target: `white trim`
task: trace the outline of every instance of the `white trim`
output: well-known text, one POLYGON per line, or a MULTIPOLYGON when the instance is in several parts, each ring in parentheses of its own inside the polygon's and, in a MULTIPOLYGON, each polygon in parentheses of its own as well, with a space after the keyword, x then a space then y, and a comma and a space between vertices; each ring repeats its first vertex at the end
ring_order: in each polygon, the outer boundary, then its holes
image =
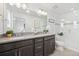
POLYGON ((64 42, 56 40, 56 44, 59 46, 64 46, 64 42))
POLYGON ((76 52, 79 53, 79 50, 76 49, 71 47, 65 46, 65 44, 61 45, 62 44, 58 44, 61 43, 65 43, 64 42, 58 41, 59 42, 59 43, 57 43, 57 40, 56 43, 58 46, 63 46, 65 48, 76 52))
POLYGON ((66 46, 64 47, 68 49, 76 52, 79 53, 79 49, 78 51, 77 49, 66 46))

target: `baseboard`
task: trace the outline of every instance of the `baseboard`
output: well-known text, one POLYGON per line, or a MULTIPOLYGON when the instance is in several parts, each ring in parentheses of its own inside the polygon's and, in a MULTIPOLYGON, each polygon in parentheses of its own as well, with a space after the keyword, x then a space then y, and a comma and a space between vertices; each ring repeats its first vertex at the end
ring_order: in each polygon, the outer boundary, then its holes
POLYGON ((59 46, 64 46, 64 42, 60 41, 56 41, 56 44, 59 46))
POLYGON ((78 51, 77 49, 65 46, 65 48, 76 52, 79 53, 79 49, 78 51))
MULTIPOLYGON (((63 46, 65 49, 68 49, 79 53, 79 50, 78 50, 74 48, 63 45, 63 46)), ((58 45, 58 46, 62 46, 62 45, 58 45)), ((62 41, 61 43, 63 43, 62 41)))

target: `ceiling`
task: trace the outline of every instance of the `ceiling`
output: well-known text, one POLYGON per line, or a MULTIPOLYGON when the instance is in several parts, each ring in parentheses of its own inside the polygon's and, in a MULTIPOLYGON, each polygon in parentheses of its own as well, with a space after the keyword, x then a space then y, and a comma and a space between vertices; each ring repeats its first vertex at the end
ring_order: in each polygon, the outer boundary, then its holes
POLYGON ((73 8, 75 10, 79 10, 79 3, 25 3, 27 8, 32 10, 37 11, 40 9, 41 9, 47 12, 49 14, 47 15, 53 16, 57 16, 55 17, 62 15, 66 13, 72 12, 71 8, 72 9, 73 8))
POLYGON ((79 10, 79 3, 27 3, 27 5, 26 3, 27 7, 33 10, 37 10, 42 9, 48 12, 48 14, 52 15, 57 16, 67 13, 71 12, 71 9, 74 8, 74 10, 79 10))

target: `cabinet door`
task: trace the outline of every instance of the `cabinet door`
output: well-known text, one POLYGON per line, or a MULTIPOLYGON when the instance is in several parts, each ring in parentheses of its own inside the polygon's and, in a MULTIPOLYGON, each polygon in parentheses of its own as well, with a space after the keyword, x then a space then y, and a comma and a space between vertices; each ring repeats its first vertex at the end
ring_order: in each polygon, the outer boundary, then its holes
POLYGON ((26 46, 19 49, 19 56, 33 56, 33 46, 31 45, 27 46, 26 46))
POLYGON ((44 55, 48 55, 52 54, 55 49, 55 42, 53 40, 55 39, 50 39, 46 41, 44 41, 44 55))
POLYGON ((49 45, 50 49, 49 50, 49 54, 52 54, 54 52, 55 48, 55 40, 54 39, 50 39, 49 41, 49 45))
POLYGON ((43 56, 43 42, 39 42, 41 43, 35 44, 34 55, 37 56, 38 55, 39 56, 43 56))
POLYGON ((0 53, 0 56, 17 56, 17 50, 11 50, 6 52, 0 53))
POLYGON ((48 41, 44 41, 44 55, 46 56, 50 54, 49 51, 50 53, 50 46, 49 42, 50 44, 49 39, 48 41))

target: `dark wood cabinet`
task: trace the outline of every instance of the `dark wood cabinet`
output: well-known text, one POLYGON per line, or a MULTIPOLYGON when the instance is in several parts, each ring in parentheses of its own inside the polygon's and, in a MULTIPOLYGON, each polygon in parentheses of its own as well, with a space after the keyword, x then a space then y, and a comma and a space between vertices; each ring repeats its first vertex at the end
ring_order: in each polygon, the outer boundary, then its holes
POLYGON ((27 46, 24 47, 20 48, 19 49, 19 56, 33 56, 33 46, 31 45, 27 46))
POLYGON ((51 36, 47 36, 41 37, 30 39, 22 40, 14 42, 7 43, 3 44, 0 44, 0 56, 47 56, 53 53, 55 49, 55 36, 53 35, 51 36))
POLYGON ((34 55, 37 56, 43 56, 43 38, 36 38, 34 42, 34 55))
POLYGON ((43 52, 38 52, 40 53, 35 53, 35 56, 43 56, 43 52))
POLYGON ((15 49, 13 50, 12 50, 0 53, 0 56, 17 56, 18 54, 17 55, 17 50, 15 49))
POLYGON ((53 53, 55 49, 55 38, 47 37, 48 38, 44 39, 44 55, 47 56, 53 53))

